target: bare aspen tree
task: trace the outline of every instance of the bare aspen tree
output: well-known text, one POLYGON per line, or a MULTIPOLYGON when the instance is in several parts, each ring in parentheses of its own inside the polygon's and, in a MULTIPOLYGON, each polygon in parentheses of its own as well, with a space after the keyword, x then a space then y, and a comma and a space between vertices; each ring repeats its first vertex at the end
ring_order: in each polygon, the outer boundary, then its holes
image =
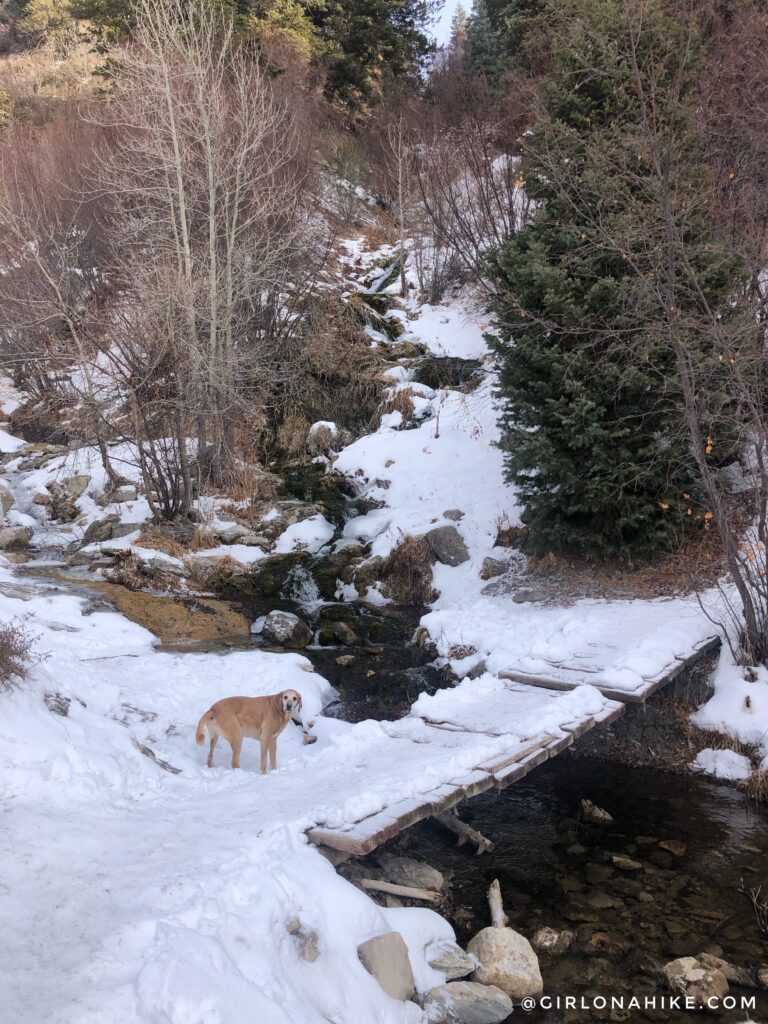
POLYGON ((162 310, 162 332, 173 364, 173 381, 184 431, 194 422, 199 474, 215 484, 226 484, 235 466, 235 430, 238 419, 256 398, 280 363, 279 342, 294 280, 302 278, 313 240, 302 201, 307 168, 296 118, 284 103, 277 100, 253 53, 246 52, 235 38, 232 23, 203 0, 138 0, 134 40, 119 56, 116 88, 109 121, 120 134, 103 169, 102 186, 119 200, 123 227, 123 277, 154 311, 162 310))

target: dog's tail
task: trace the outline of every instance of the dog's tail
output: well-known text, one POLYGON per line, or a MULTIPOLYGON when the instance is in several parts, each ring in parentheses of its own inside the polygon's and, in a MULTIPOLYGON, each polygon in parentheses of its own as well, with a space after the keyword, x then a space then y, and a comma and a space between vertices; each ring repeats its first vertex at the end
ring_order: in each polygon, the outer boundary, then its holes
POLYGON ((203 745, 205 741, 205 729, 207 722, 214 718, 213 714, 209 709, 201 718, 197 726, 196 739, 196 743, 199 745, 203 745))

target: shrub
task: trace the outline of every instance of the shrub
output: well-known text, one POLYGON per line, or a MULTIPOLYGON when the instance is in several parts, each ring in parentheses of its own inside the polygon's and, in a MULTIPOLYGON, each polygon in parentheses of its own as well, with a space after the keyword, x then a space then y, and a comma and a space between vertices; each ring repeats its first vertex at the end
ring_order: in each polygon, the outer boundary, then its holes
POLYGON ((26 676, 27 670, 36 659, 32 652, 33 638, 16 619, 12 619, 0 628, 0 689, 11 689, 15 681, 22 679, 26 676))
POLYGON ((432 565, 434 558, 429 544, 425 538, 404 534, 398 544, 384 561, 382 568, 382 592, 400 605, 423 606, 430 602, 434 597, 432 582, 432 565))

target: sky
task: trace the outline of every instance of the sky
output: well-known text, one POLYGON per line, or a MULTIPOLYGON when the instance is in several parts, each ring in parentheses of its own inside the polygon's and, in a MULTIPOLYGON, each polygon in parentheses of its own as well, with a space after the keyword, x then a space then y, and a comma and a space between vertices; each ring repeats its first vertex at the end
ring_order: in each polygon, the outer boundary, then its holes
MULTIPOLYGON (((447 43, 449 39, 451 22, 456 8, 460 0, 446 0, 434 25, 433 33, 437 41, 441 45, 447 43)), ((464 5, 467 10, 471 9, 471 0, 464 0, 464 5)))

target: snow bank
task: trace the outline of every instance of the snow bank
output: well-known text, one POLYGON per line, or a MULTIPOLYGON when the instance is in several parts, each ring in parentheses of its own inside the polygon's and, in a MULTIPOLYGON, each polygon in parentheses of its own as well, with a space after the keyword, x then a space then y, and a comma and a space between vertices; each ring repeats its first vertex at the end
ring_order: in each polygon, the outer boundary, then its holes
POLYGON ((736 664, 729 650, 723 647, 712 681, 714 692, 713 696, 691 716, 692 722, 701 729, 716 731, 731 735, 746 744, 755 744, 763 755, 768 755, 768 670, 763 666, 753 669, 747 674, 744 668, 736 664))
POLYGON ((694 769, 721 779, 731 781, 743 781, 748 779, 751 773, 751 764, 748 758, 731 750, 706 748, 698 753, 693 763, 694 769))

